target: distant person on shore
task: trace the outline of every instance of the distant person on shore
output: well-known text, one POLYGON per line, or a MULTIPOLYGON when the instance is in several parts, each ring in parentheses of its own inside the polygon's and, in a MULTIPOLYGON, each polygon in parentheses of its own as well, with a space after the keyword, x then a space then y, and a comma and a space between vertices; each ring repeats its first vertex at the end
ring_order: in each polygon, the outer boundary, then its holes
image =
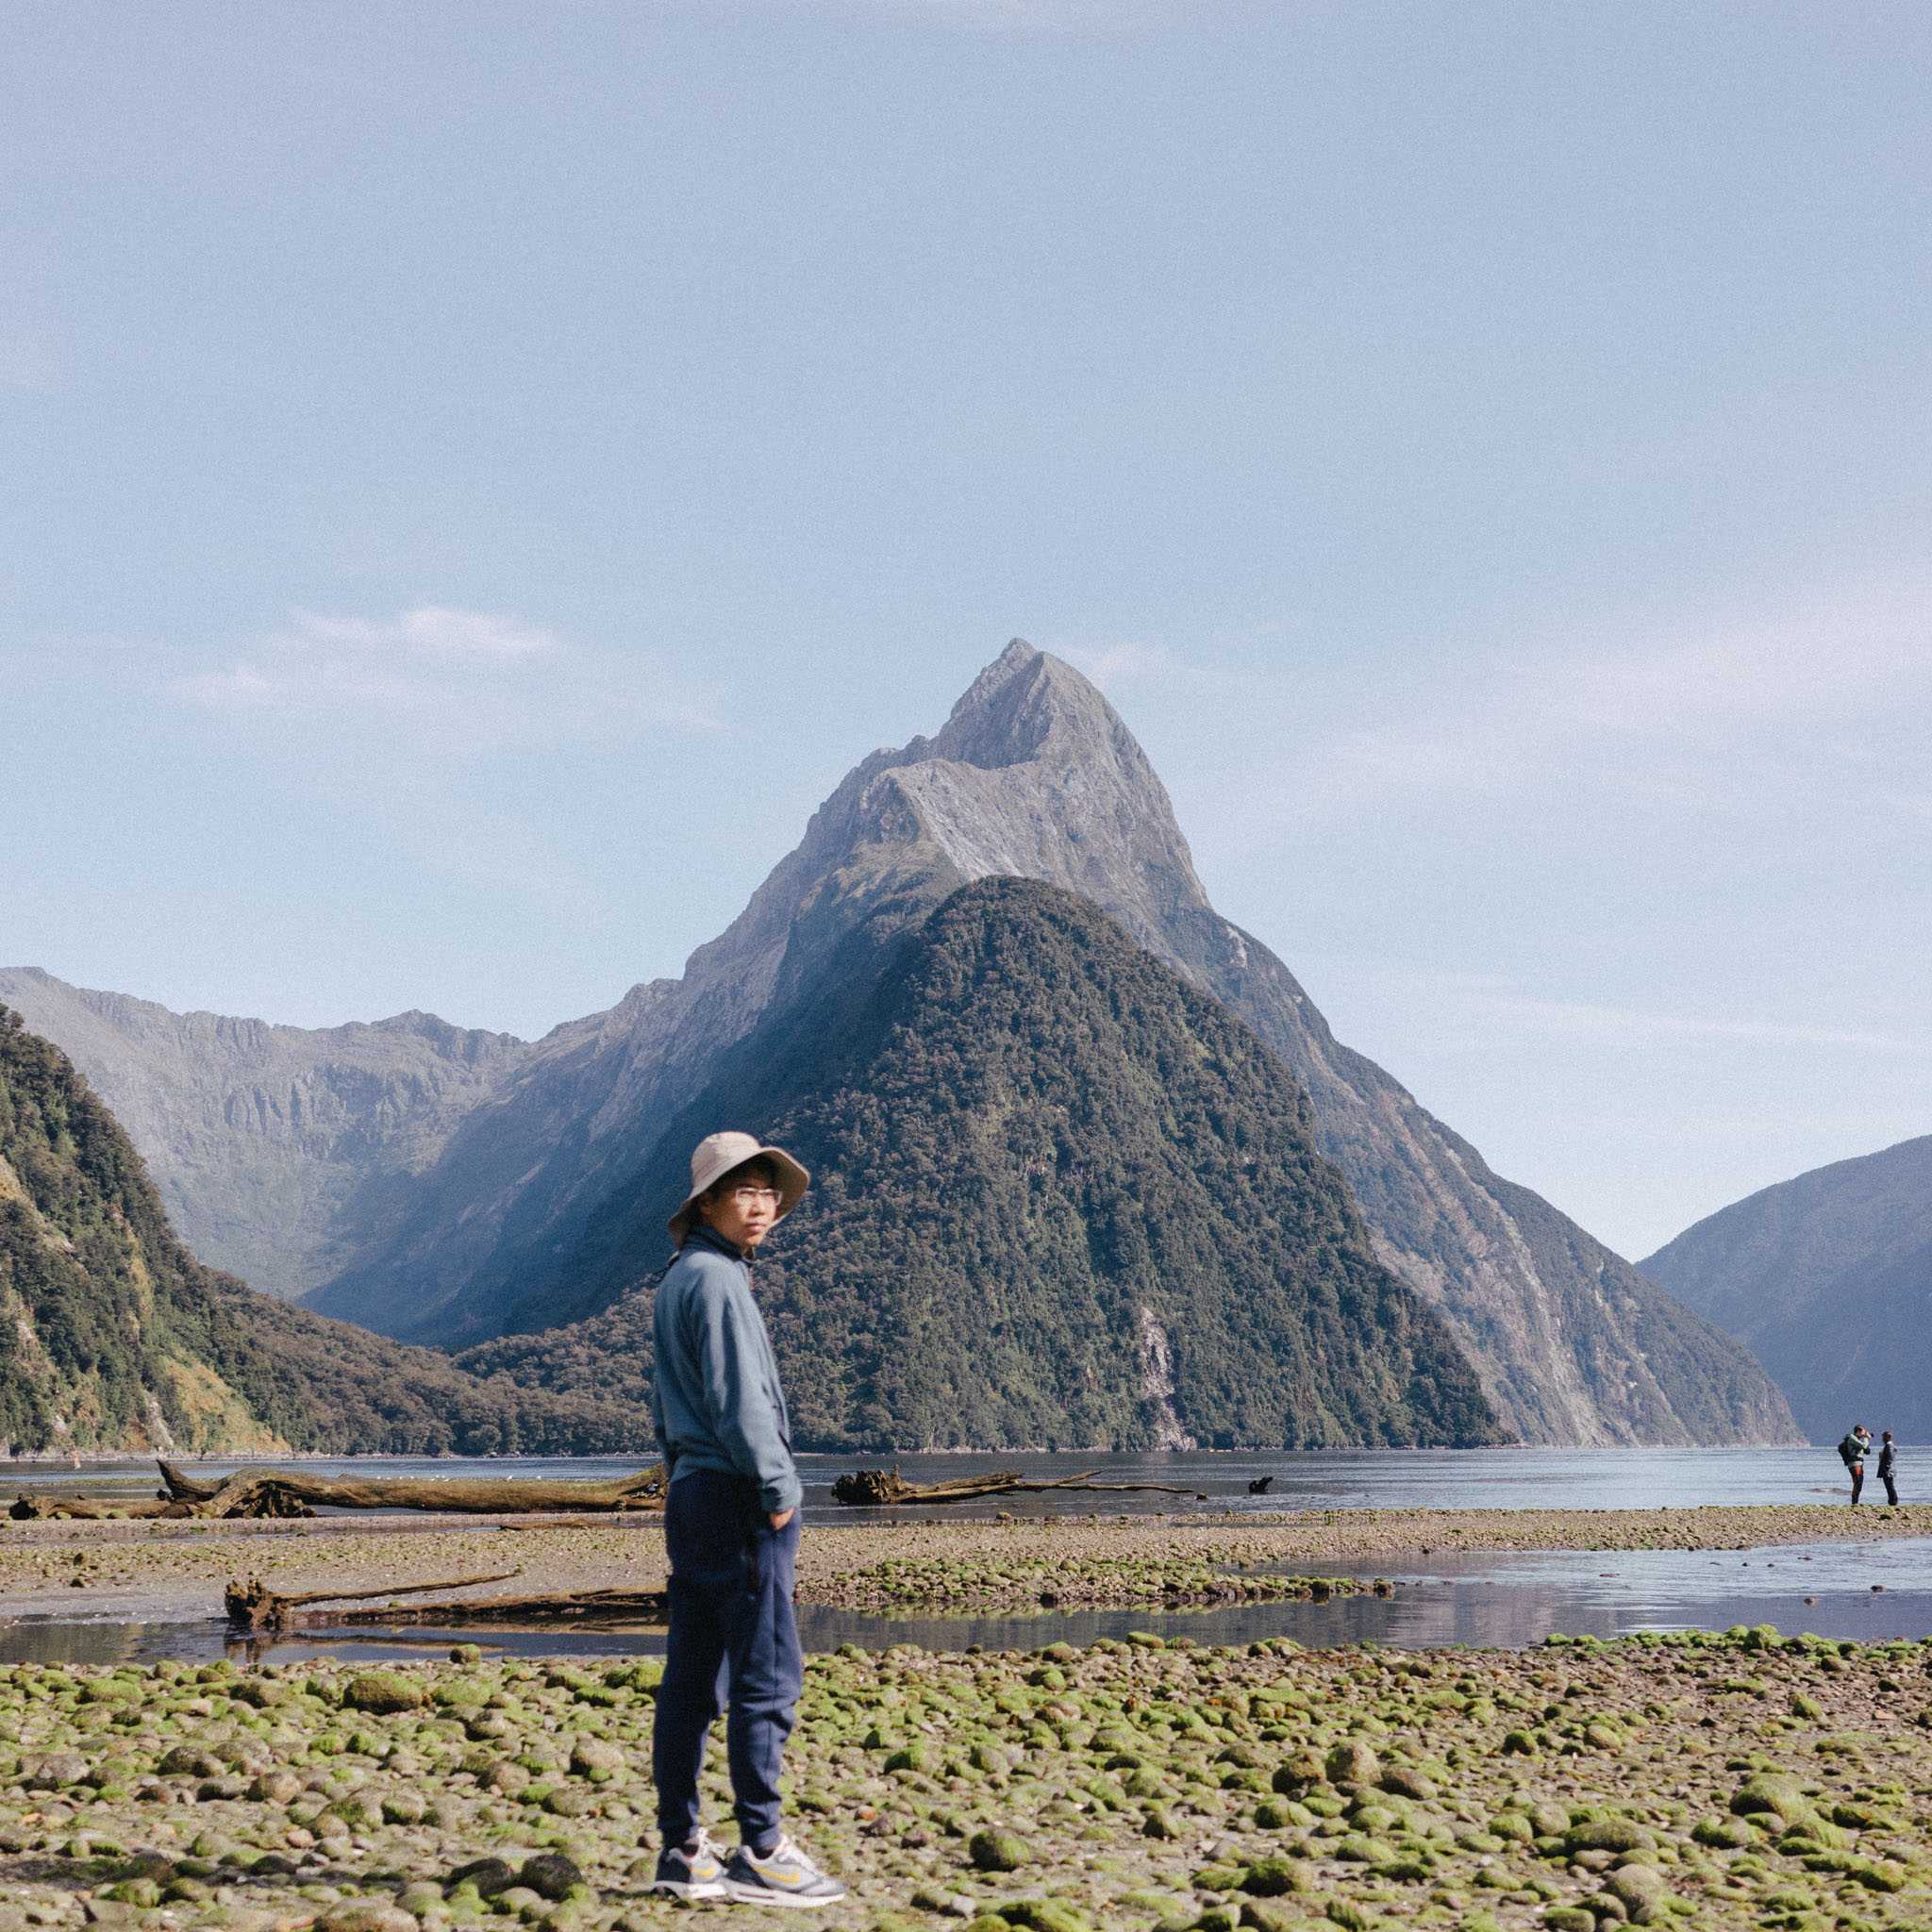
POLYGON ((1888 1505, 1896 1507, 1899 1502, 1895 1480, 1895 1447, 1891 1431, 1884 1430, 1882 1436, 1877 1469, 1877 1474, 1886 1490, 1888 1505))
POLYGON ((788 1155, 744 1133, 720 1132, 702 1141, 691 1156, 690 1191, 669 1224, 679 1251, 657 1290, 654 1314, 656 1428, 670 1477, 664 1524, 670 1563, 670 1630, 653 1731, 660 1844, 653 1890, 688 1899, 719 1898, 794 1907, 826 1905, 845 1895, 845 1886, 820 1871, 781 1829, 779 1777, 804 1675, 792 1600, 802 1491, 791 1453, 788 1413, 766 1327, 751 1292, 749 1264, 758 1245, 805 1193, 810 1175, 788 1155), (727 1753, 741 1844, 726 1854, 701 1826, 698 1782, 710 1727, 722 1708, 727 1710, 727 1753))
POLYGON ((1855 1425, 1839 1445, 1838 1453, 1852 1477, 1852 1504, 1855 1507, 1859 1502, 1865 1475, 1865 1458, 1871 1448, 1871 1437, 1861 1422, 1855 1425))

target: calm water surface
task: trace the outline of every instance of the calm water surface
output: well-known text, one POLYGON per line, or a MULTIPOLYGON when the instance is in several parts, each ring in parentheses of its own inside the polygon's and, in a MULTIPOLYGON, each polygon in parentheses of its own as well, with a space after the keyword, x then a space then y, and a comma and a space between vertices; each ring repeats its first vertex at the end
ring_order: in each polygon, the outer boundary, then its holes
MULTIPOLYGON (((1027 1514, 1177 1510, 1214 1509, 1622 1507, 1800 1502, 1850 1493, 1845 1473, 1829 1447, 1562 1450, 1520 1448, 1458 1451, 1341 1451, 1163 1455, 808 1456, 798 1458, 809 1509, 831 1510, 830 1486, 837 1474, 861 1466, 894 1466, 909 1481, 927 1482, 996 1469, 1016 1469, 1038 1480, 1093 1469, 1099 1481, 1170 1485, 1183 1493, 1073 1494, 1005 1497, 992 1507, 1027 1514), (1270 1494, 1250 1496, 1250 1481, 1272 1477, 1270 1494)), ((608 1478, 646 1466, 637 1458, 372 1458, 307 1460, 302 1466, 323 1474, 407 1474, 443 1479, 482 1475, 608 1478)), ((0 1463, 0 1482, 31 1488, 51 1483, 149 1494, 156 1479, 151 1461, 94 1464, 79 1473, 58 1464, 0 1463)), ((1901 1492, 1910 1501, 1917 1470, 1932 1471, 1932 1453, 1908 1445, 1900 1447, 1901 1492)), ((213 1460, 187 1465, 199 1476, 275 1464, 213 1460)))
MULTIPOLYGON (((1025 1648, 1148 1629, 1224 1644, 1283 1635, 1314 1648, 1371 1640, 1402 1647, 1525 1647, 1554 1631, 1607 1637, 1645 1629, 1757 1624, 1863 1641, 1932 1635, 1932 1540, 1738 1552, 1506 1553, 1428 1557, 1415 1570, 1320 1566, 1336 1574, 1388 1575, 1393 1594, 1169 1613, 1141 1610, 902 1620, 806 1607, 800 1631, 809 1649, 910 1641, 934 1649, 1025 1648)), ((1181 1487, 1184 1495, 1067 1493, 1002 1498, 970 1513, 1062 1514, 1339 1508, 1589 1508, 1817 1501, 1849 1492, 1832 1451, 1812 1450, 1511 1450, 1129 1457, 902 1457, 894 1464, 912 1481, 1013 1467, 1037 1479, 1093 1468, 1104 1481, 1148 1481, 1181 1487), (1248 1482, 1266 1474, 1274 1478, 1268 1497, 1249 1497, 1248 1482)), ((436 1657, 458 1641, 518 1654, 603 1656, 661 1651, 662 1629, 608 1632, 372 1631, 238 1647, 218 1619, 142 1624, 121 1617, 7 1617, 0 1601, 0 1662, 310 1657, 436 1657)), ((323 1471, 377 1474, 609 1476, 641 1466, 622 1459, 455 1461, 366 1458, 308 1465, 323 1471)), ((90 1490, 146 1491, 152 1466, 130 1463, 85 1471, 18 1465, 7 1473, 25 1484, 82 1481, 90 1490)), ((802 1457, 808 1515, 859 1521, 875 1513, 839 1509, 829 1499, 830 1480, 860 1457, 802 1457)), ((1906 1448, 1899 1458, 1907 1500, 1921 1455, 1906 1448)), ((224 1474, 238 1464, 205 1463, 196 1474, 224 1474)))

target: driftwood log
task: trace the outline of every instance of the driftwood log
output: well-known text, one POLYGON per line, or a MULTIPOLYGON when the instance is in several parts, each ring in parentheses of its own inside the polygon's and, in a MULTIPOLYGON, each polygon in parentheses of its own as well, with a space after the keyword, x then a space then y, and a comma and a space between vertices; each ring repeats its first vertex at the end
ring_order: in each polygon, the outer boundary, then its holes
POLYGON ((314 1605, 358 1602, 470 1587, 510 1580, 521 1574, 520 1570, 440 1582, 354 1591, 275 1592, 259 1577, 231 1580, 225 1591, 225 1605, 231 1625, 253 1629, 280 1627, 291 1620, 291 1613, 314 1605))
POLYGON ((489 1514, 608 1512, 661 1508, 666 1486, 663 1465, 656 1464, 632 1475, 602 1482, 514 1478, 460 1478, 457 1479, 328 1477, 290 1471, 242 1473, 216 1483, 192 1479, 166 1461, 159 1462, 165 1502, 185 1506, 181 1513, 215 1518, 308 1516, 317 1508, 395 1509, 489 1514))
POLYGON ((851 1507, 947 1504, 1003 1494, 1070 1491, 1106 1492, 1150 1491, 1188 1496, 1206 1501, 1205 1496, 1187 1488, 1153 1483, 1107 1483, 1091 1480, 1100 1472, 1093 1470, 1042 1481, 1026 1481, 1019 1472, 995 1472, 923 1486, 908 1482, 895 1471, 863 1469, 840 1475, 833 1484, 834 1501, 851 1507))
POLYGON ((669 1598, 664 1591, 609 1590, 401 1604, 371 1601, 462 1589, 509 1580, 520 1571, 360 1591, 278 1593, 258 1578, 230 1581, 224 1597, 230 1624, 239 1631, 408 1624, 439 1627, 567 1623, 602 1627, 666 1621, 669 1598))
POLYGON ((158 1499, 34 1494, 23 1492, 9 1507, 8 1514, 13 1521, 54 1520, 107 1520, 149 1519, 187 1515, 187 1509, 158 1499))

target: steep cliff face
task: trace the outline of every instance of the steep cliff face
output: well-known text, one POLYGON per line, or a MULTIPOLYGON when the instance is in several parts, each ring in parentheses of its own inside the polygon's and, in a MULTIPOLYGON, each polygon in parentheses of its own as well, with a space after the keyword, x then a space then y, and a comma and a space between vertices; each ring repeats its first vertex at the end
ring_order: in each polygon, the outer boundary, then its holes
POLYGON ((1639 1266, 1691 1307, 1750 1346, 1784 1391, 1805 1433, 1814 1441, 1837 1441, 1856 1420, 1911 1442, 1932 1441, 1932 1398, 1920 1341, 1932 1300, 1932 1135, 1870 1155, 1828 1165, 1759 1191, 1694 1224, 1639 1266))
MULTIPOLYGON (((860 997, 849 974, 827 972, 811 997, 768 1015, 684 1117, 737 1118, 756 1096, 774 1134, 812 1168, 815 1185, 758 1265, 759 1294, 783 1362, 797 1440, 823 1448, 1306 1446, 1482 1443, 1500 1431, 1441 1318, 1379 1263, 1340 1176, 1315 1153, 1308 1105, 1278 1060, 1217 1002, 1181 980, 1084 898, 1031 881, 1001 876, 964 887, 881 949, 860 997)), ((587 1323, 485 1344, 460 1359, 543 1388, 646 1388, 651 1341, 626 1288, 625 1257, 663 1251, 664 1202, 678 1194, 684 1142, 670 1140, 559 1274, 570 1292, 550 1313, 611 1302, 587 1323)))
POLYGON ((575 1453, 643 1448, 641 1419, 584 1396, 561 1396, 473 1377, 441 1357, 285 1306, 203 1267, 180 1246, 129 1140, 63 1056, 0 1006, 0 1441, 14 1451, 441 1453, 575 1453))
POLYGON ((341 1273, 366 1246, 384 1238, 407 1192, 408 1175, 430 1165, 457 1119, 493 1093, 527 1049, 509 1036, 460 1029, 418 1011, 376 1023, 309 1030, 200 1012, 184 1014, 126 995, 78 989, 31 968, 0 970, 0 995, 34 1031, 60 1044, 140 1147, 171 1218, 195 1254, 274 1295, 294 1298, 341 1273))

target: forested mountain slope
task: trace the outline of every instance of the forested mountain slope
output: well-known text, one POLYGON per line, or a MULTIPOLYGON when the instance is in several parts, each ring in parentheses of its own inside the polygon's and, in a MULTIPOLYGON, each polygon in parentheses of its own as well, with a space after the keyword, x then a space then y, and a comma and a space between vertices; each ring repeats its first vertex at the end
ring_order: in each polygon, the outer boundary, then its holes
MULTIPOLYGON (((800 1441, 826 1447, 1146 1447, 1483 1442, 1502 1432, 1441 1319, 1378 1262, 1341 1178, 1314 1148, 1310 1110, 1287 1071, 1248 1030, 1079 897, 1033 882, 996 878, 959 890, 922 924, 898 930, 871 973, 826 972, 812 1006, 754 1033, 666 1138, 666 1148, 557 1273, 585 1301, 608 1300, 668 1248, 662 1222, 682 1192, 683 1156, 700 1120, 735 1120, 761 1102, 768 1129, 814 1171, 815 1186, 757 1266, 800 1441)), ((551 1384, 600 1387, 645 1374, 641 1297, 580 1328, 485 1345, 462 1359, 551 1384)), ((575 1312, 568 1301, 525 1317, 575 1312)))
POLYGON ((1214 913, 1163 789, 1134 738, 1093 686, 1070 667, 1016 641, 973 685, 939 736, 873 755, 846 778, 725 936, 694 956, 684 981, 655 987, 655 1046, 627 1036, 628 1063, 594 1114, 579 1111, 561 1156, 541 1157, 532 1124, 547 1091, 536 1069, 455 1137, 445 1170, 488 1132, 496 1172, 517 1172, 515 1188, 483 1192, 472 1206, 493 1222, 493 1245, 456 1272, 455 1174, 443 1221, 418 1225, 411 1246, 344 1279, 322 1305, 379 1321, 386 1291, 427 1314, 390 1313, 394 1324, 450 1341, 528 1320, 572 1292, 570 1274, 607 1203, 618 1200, 721 1046, 802 998, 849 935, 917 920, 965 880, 1001 874, 1042 879, 1092 900, 1144 947, 1241 1018, 1287 1064, 1313 1105, 1318 1145, 1345 1176, 1384 1261, 1443 1313, 1503 1423, 1531 1441, 1683 1442, 1791 1440, 1797 1432, 1782 1397, 1744 1348, 1692 1314, 1540 1197, 1493 1174, 1476 1150, 1430 1115, 1383 1070, 1341 1044, 1287 968, 1264 946, 1214 913))
POLYGON ((1836 1441, 1855 1420, 1891 1429, 1902 1441, 1932 1441, 1932 1397, 1922 1340, 1932 1307, 1932 1135, 1869 1155, 1833 1163, 1759 1191, 1697 1223, 1640 1266, 1692 1307, 1751 1346, 1786 1393, 1802 1427, 1814 1441, 1836 1441))
POLYGON ((58 1050, 0 1006, 0 1441, 13 1451, 556 1453, 644 1447, 649 1434, 635 1416, 583 1396, 558 1396, 472 1377, 442 1357, 273 1301, 199 1265, 175 1238, 139 1158, 110 1114, 58 1050))

